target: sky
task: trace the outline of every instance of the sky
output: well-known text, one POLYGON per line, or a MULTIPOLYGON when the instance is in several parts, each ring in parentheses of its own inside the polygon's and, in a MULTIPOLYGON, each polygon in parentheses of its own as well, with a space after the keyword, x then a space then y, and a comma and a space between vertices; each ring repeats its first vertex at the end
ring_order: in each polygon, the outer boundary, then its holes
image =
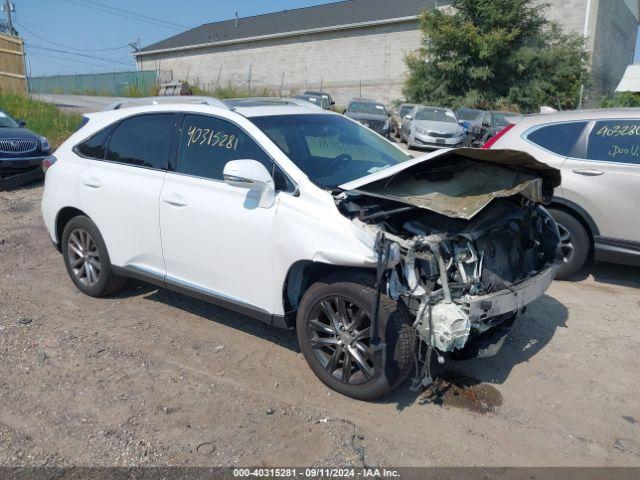
POLYGON ((326 3, 336 0, 233 0, 12 0, 15 6, 14 27, 25 40, 25 48, 27 56, 27 67, 32 76, 62 74, 121 71, 135 69, 135 63, 129 54, 132 50, 127 43, 140 41, 142 47, 205 23, 233 19, 236 11, 242 17, 326 3))

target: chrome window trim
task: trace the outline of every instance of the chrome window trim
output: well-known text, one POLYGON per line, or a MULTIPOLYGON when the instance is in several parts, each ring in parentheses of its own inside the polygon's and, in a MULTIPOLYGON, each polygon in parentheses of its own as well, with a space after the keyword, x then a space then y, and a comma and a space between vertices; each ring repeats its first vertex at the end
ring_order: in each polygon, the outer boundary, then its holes
POLYGON ((628 118, 614 118, 592 119, 581 119, 561 121, 551 122, 537 125, 530 127, 520 134, 520 138, 526 142, 556 157, 583 162, 587 162, 591 163, 623 165, 627 166, 640 167, 640 163, 630 163, 615 161, 599 160, 577 157, 569 155, 561 155, 551 151, 532 141, 527 137, 532 133, 544 127, 555 125, 571 123, 579 123, 583 122, 587 124, 581 135, 586 135, 587 144, 585 147, 585 156, 588 145, 588 140, 594 127, 596 122, 607 121, 632 121, 636 120, 640 125, 640 119, 628 118))

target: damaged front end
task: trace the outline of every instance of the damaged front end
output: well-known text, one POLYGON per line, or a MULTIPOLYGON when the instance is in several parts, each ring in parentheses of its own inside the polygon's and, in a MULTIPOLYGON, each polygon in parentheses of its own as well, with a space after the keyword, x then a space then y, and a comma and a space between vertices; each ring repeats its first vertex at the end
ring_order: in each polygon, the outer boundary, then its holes
POLYGON ((416 334, 429 348, 441 353, 462 356, 490 356, 497 352, 517 312, 544 293, 552 281, 560 258, 558 229, 553 219, 541 204, 551 199, 554 188, 560 184, 560 172, 539 162, 523 152, 458 149, 421 161, 410 161, 408 166, 370 176, 347 185, 335 199, 344 214, 378 237, 377 248, 380 256, 386 293, 393 298, 404 301, 413 314, 416 334))

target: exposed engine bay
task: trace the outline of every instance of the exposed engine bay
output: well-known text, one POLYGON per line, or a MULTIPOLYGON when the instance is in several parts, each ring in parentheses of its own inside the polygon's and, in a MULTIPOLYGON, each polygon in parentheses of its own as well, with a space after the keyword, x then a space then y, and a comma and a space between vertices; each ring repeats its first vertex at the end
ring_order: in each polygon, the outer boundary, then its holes
MULTIPOLYGON (((551 199, 553 189, 560 184, 560 175, 557 170, 538 162, 524 152, 459 149, 438 157, 340 193, 335 199, 342 213, 377 235, 377 246, 384 275, 384 292, 395 299, 402 299, 415 317, 414 326, 419 337, 430 348, 443 353, 463 350, 475 338, 504 323, 510 326, 517 312, 544 293, 553 279, 559 257, 557 224, 541 204, 551 199)), ((495 355, 495 349, 480 356, 495 355)))

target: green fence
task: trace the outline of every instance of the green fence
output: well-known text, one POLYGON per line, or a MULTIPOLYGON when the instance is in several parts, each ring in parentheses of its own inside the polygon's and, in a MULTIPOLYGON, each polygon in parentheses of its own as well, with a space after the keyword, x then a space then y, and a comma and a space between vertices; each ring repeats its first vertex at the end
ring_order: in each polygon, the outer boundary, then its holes
POLYGON ((146 95, 157 82, 157 71, 122 71, 108 73, 63 75, 32 77, 28 79, 29 93, 67 94, 86 94, 110 96, 131 96, 137 93, 146 95))

